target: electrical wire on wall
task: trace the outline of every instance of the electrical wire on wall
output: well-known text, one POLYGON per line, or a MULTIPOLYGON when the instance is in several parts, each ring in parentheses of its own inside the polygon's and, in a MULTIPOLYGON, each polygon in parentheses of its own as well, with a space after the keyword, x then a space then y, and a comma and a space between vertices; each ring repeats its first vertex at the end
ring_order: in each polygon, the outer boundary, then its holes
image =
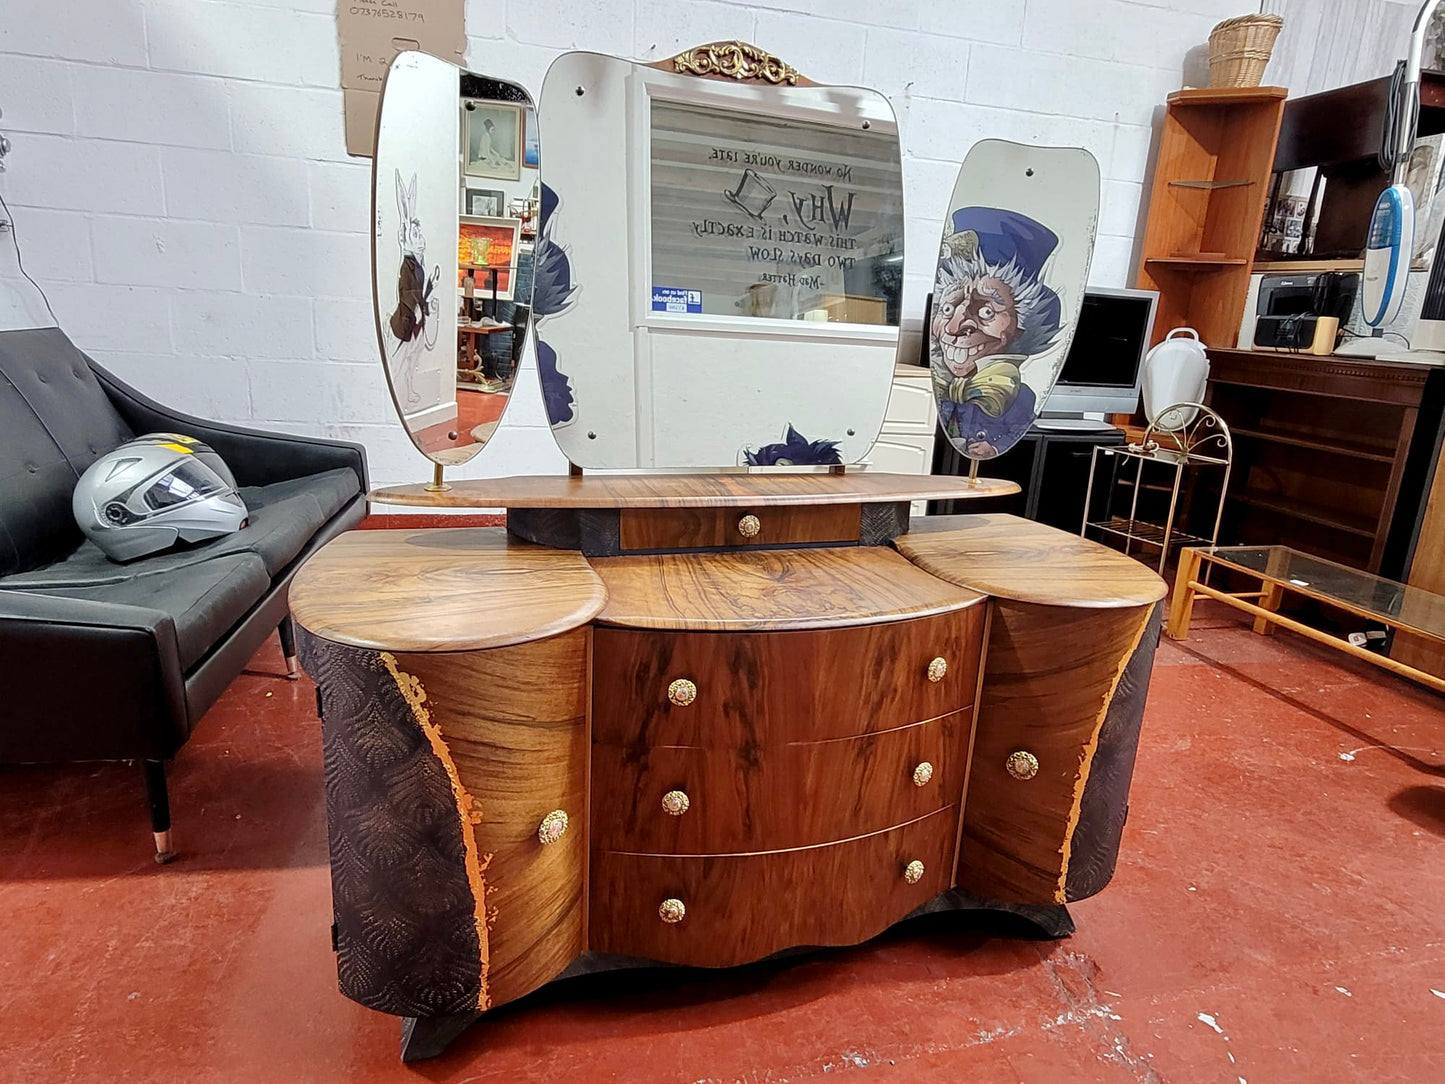
POLYGON ((20 275, 36 292, 44 304, 53 324, 58 326, 59 322, 43 289, 28 272, 25 268, 18 234, 13 217, 3 196, 0 194, 0 245, 3 245, 3 236, 9 234, 15 254, 15 263, 20 275))

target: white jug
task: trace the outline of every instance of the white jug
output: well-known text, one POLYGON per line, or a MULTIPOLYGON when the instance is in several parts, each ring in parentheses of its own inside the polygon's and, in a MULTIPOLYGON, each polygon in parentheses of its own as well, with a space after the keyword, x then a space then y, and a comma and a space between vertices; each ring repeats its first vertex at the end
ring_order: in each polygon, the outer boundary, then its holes
POLYGON ((1176 404, 1203 402, 1209 369, 1209 363, 1205 347, 1194 328, 1181 327, 1170 331, 1166 338, 1149 351, 1144 361, 1141 390, 1144 411, 1149 422, 1161 429, 1172 431, 1180 429, 1193 422, 1199 411, 1191 409, 1168 409, 1176 404))

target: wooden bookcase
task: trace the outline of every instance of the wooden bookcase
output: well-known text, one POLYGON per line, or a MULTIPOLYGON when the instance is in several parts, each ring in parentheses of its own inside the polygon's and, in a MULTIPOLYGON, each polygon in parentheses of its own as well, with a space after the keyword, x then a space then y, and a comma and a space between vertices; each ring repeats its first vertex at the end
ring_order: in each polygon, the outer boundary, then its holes
POLYGON ((1184 89, 1170 94, 1156 159, 1145 237, 1137 281, 1139 288, 1159 290, 1160 302, 1153 335, 1156 343, 1175 327, 1192 326, 1209 347, 1234 347, 1248 292, 1251 266, 1260 233, 1287 89, 1281 87, 1184 89))
POLYGON ((1441 439, 1445 373, 1430 364, 1211 349, 1207 403, 1224 417, 1234 438, 1235 458, 1220 537, 1223 544, 1283 545, 1394 579, 1403 578, 1419 527, 1424 498, 1441 439))

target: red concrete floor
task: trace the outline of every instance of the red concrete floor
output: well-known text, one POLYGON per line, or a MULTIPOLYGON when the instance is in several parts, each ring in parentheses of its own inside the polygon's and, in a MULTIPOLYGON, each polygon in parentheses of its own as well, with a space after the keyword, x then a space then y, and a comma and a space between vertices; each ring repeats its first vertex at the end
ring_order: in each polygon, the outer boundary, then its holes
POLYGON ((1445 699, 1287 634, 1258 638, 1222 609, 1201 602, 1190 642, 1160 646, 1118 877, 1101 896, 1072 907, 1079 933, 1057 944, 1007 937, 954 916, 934 916, 860 947, 726 972, 596 976, 547 990, 478 1024, 442 1058, 410 1068, 397 1062, 397 1021, 353 1005, 337 993, 328 937, 328 887, 318 732, 311 684, 280 681, 279 651, 269 644, 206 719, 173 768, 173 807, 182 859, 167 868, 153 865, 137 769, 113 765, 0 770, 0 1079, 7 1081, 617 1081, 782 1083, 833 1074, 862 1081, 1420 1081, 1440 1078, 1445 1057, 1445 699))

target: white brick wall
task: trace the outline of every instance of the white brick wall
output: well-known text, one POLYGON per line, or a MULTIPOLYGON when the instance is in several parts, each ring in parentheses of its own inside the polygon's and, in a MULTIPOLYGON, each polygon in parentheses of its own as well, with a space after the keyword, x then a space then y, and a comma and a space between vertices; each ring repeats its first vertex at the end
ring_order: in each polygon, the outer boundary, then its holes
MULTIPOLYGON (((119 376, 182 410, 256 426, 357 440, 366 443, 377 482, 416 480, 426 469, 394 420, 377 355, 369 297, 367 164, 345 155, 333 0, 0 0, 0 126, 15 143, 0 188, 11 208, 25 261, 73 338, 119 376)), ((1120 285, 1132 278, 1135 234, 1156 112, 1180 79, 1185 53, 1203 42, 1212 23, 1253 6, 1234 0, 467 0, 469 59, 477 71, 521 80, 536 94, 548 62, 572 46, 653 59, 718 37, 754 40, 818 80, 874 85, 889 95, 903 125, 907 198, 906 320, 918 321, 931 275, 933 243, 958 163, 973 141, 987 136, 1086 146, 1098 157, 1106 180, 1093 281, 1120 285)), ((498 436, 469 474, 559 471, 566 465, 550 439, 535 382, 525 376, 498 436)))

